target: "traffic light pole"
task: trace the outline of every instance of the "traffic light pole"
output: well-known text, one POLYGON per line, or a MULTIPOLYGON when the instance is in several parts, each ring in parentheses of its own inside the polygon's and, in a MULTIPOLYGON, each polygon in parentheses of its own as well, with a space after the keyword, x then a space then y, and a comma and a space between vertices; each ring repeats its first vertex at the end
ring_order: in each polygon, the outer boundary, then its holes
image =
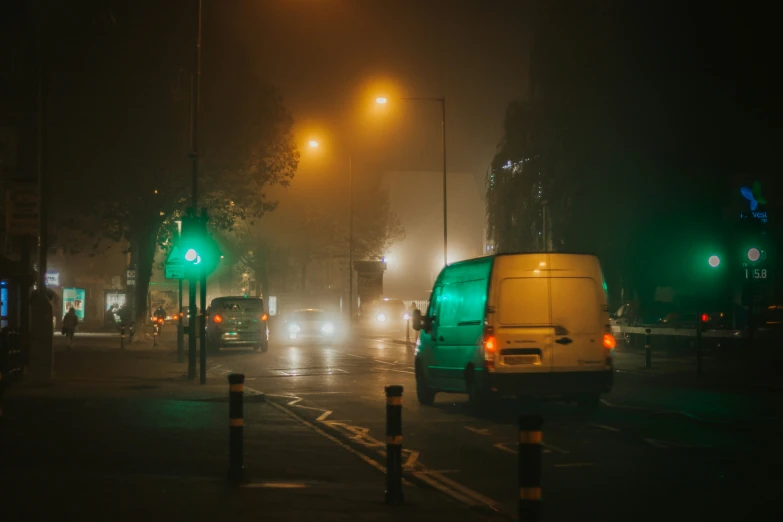
POLYGON ((207 348, 206 325, 207 318, 206 313, 206 305, 207 289, 206 272, 203 268, 200 272, 200 320, 199 324, 200 346, 200 384, 204 385, 207 381, 207 373, 206 369, 207 357, 207 348))
POLYGON ((188 345, 189 350, 188 357, 188 379, 193 381, 196 377, 196 349, 197 323, 198 319, 195 314, 196 306, 196 279, 191 277, 188 281, 189 285, 188 334, 188 345))
POLYGON ((178 307, 177 330, 177 362, 180 363, 184 362, 184 335, 183 312, 183 283, 182 279, 178 279, 178 307))

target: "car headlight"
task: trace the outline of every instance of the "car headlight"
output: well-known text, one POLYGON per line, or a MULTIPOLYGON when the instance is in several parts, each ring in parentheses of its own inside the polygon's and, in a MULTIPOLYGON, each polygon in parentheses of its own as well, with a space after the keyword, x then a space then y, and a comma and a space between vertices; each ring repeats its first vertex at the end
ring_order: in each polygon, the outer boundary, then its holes
POLYGON ((293 323, 289 325, 288 328, 289 333, 297 333, 301 331, 301 329, 298 324, 293 323))
POLYGON ((386 321, 386 315, 381 313, 377 315, 377 320, 378 322, 382 322, 386 321))
POLYGON ((334 325, 331 323, 325 323, 322 327, 321 331, 325 334, 332 334, 334 331, 334 325))

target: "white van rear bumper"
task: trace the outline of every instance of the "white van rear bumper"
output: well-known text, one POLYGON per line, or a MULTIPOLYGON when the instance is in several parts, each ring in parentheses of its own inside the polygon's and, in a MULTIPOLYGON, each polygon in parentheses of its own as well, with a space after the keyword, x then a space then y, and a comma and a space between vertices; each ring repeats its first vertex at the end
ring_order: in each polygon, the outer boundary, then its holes
POLYGON ((482 387, 488 391, 494 392, 504 395, 530 394, 537 395, 560 395, 594 393, 607 393, 611 392, 613 381, 613 372, 607 369, 598 371, 523 373, 498 373, 488 372, 483 375, 482 387))

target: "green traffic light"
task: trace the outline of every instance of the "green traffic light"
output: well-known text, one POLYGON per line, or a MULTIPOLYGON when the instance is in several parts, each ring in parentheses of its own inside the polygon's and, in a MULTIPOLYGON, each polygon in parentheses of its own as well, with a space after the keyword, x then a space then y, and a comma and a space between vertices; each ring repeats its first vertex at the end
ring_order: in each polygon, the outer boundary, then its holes
POLYGON ((185 261, 192 262, 196 261, 199 256, 196 250, 192 248, 191 248, 186 251, 185 257, 185 261))
POLYGON ((721 261, 720 257, 716 255, 713 255, 708 258, 708 263, 710 267, 715 268, 719 267, 721 263, 721 261))
POLYGON ((753 262, 757 262, 761 257, 761 253, 759 249, 754 247, 751 247, 747 252, 747 257, 749 261, 753 262))

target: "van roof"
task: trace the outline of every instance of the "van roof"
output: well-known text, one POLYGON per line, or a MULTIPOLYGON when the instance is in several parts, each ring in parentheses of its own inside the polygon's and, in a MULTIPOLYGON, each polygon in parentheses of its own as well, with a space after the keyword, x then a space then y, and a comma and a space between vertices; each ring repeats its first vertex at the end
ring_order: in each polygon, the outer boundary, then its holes
POLYGON ((573 252, 510 252, 495 254, 461 261, 450 264, 443 269, 439 275, 437 282, 441 284, 446 284, 461 281, 475 280, 489 278, 496 257, 530 256, 536 256, 544 254, 553 255, 564 255, 592 257, 597 258, 594 254, 579 253, 573 252))

